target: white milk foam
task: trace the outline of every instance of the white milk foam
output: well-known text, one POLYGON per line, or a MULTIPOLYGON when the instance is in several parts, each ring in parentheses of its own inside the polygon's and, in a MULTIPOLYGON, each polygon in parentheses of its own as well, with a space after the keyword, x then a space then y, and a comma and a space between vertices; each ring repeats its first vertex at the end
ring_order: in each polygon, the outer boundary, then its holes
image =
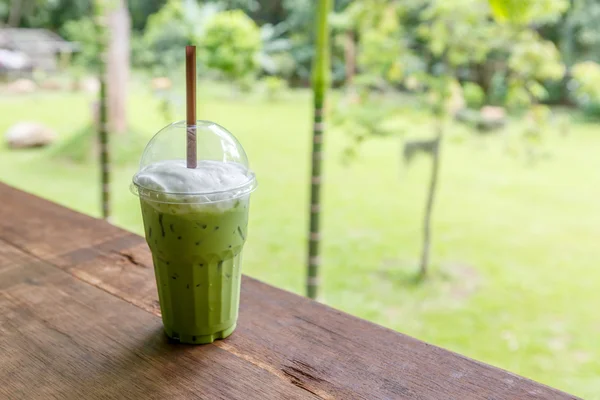
POLYGON ((136 174, 134 181, 143 199, 151 200, 158 207, 172 213, 184 213, 198 211, 205 208, 209 208, 215 211, 230 209, 248 200, 248 195, 250 191, 248 183, 254 179, 250 171, 238 163, 206 160, 198 161, 197 168, 193 169, 187 168, 185 160, 166 160, 153 163, 145 167, 136 174))

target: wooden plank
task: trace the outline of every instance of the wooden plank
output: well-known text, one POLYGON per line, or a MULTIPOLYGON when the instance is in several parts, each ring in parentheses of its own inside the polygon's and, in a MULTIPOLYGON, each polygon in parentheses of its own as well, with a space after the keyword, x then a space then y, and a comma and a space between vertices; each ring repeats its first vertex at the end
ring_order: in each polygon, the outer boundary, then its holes
MULTIPOLYGON (((566 399, 574 397, 524 378, 424 343, 251 279, 243 277, 240 319, 236 333, 228 339, 202 348, 218 349, 283 383, 295 386, 308 396, 326 399, 389 399, 404 398, 427 399, 566 399)), ((42 262, 49 263, 90 284, 156 316, 159 312, 150 257, 143 239, 93 219, 0 184, 0 238, 42 262), (43 234, 35 230, 44 227, 43 234)), ((241 398, 262 398, 257 394, 249 392, 241 398)), ((185 347, 181 352, 195 352, 194 348, 185 347)), ((98 300, 86 299, 86 304, 94 304, 98 300)), ((136 347, 136 339, 127 344, 136 347)), ((12 269, 4 274, 14 273, 12 269)))
POLYGON ((317 397, 231 353, 214 346, 191 346, 168 344, 163 332, 160 318, 89 285, 45 262, 28 255, 0 240, 0 352, 0 398, 7 399, 108 399, 178 398, 195 399, 218 398, 247 398, 248 393, 252 393, 254 398, 275 399, 289 398, 300 399, 313 399, 317 397), (10 268, 11 263, 19 268, 10 268))

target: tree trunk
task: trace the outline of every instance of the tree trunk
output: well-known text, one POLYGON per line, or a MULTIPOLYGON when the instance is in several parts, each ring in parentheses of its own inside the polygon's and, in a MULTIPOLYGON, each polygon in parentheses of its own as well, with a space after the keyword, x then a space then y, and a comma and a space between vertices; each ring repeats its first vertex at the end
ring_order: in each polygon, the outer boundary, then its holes
POLYGON ((355 74, 356 66, 356 45, 354 37, 354 32, 350 30, 347 30, 344 36, 344 47, 345 67, 345 71, 346 85, 351 85, 355 74))
POLYGON ((324 128, 324 107, 327 89, 330 83, 330 59, 329 36, 328 15, 332 6, 332 0, 319 0, 317 15, 317 40, 313 65, 313 82, 314 119, 312 153, 311 182, 309 240, 307 278, 307 296, 313 299, 317 297, 319 284, 318 275, 320 264, 319 246, 320 242, 320 199, 321 177, 322 147, 324 128))
POLYGON ((440 163, 440 157, 442 134, 442 122, 438 121, 436 137, 432 151, 432 165, 429 185, 425 209, 423 224, 423 241, 420 265, 419 278, 425 278, 428 272, 429 267, 430 251, 432 237, 431 236, 431 221, 434 203, 436 194, 440 163))
POLYGON ((491 84, 491 79, 493 75, 494 69, 494 62, 487 60, 481 63, 476 65, 474 69, 476 76, 476 82, 481 88, 485 96, 484 99, 484 103, 487 104, 490 98, 491 84))
POLYGON ((126 4, 124 0, 117 0, 112 2, 113 7, 108 11, 108 27, 110 32, 107 53, 106 79, 108 102, 108 128, 111 133, 123 133, 127 131, 127 117, 126 113, 127 93, 127 85, 129 77, 130 59, 130 37, 131 23, 129 13, 126 4))
POLYGON ((12 0, 8 19, 7 24, 11 27, 18 27, 20 23, 22 14, 23 2, 27 0, 12 0))

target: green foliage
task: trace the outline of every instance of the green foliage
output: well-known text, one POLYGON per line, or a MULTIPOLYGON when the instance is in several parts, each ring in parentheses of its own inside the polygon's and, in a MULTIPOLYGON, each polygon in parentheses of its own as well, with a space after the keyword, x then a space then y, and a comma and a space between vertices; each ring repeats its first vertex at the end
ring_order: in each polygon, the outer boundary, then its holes
POLYGON ((276 25, 266 24, 260 27, 260 35, 262 44, 261 49, 258 55, 258 63, 263 71, 271 75, 277 75, 289 79, 294 72, 296 65, 295 61, 290 51, 292 44, 292 40, 283 36, 288 32, 287 23, 283 22, 276 25))
POLYGON ((453 2, 441 1, 432 1, 420 14, 422 22, 417 29, 418 34, 424 41, 433 58, 444 64, 441 68, 443 74, 467 68, 474 64, 492 63, 495 70, 490 87, 490 99, 518 107, 524 107, 544 99, 547 95, 544 82, 561 80, 564 70, 559 51, 553 43, 543 39, 527 25, 523 25, 523 21, 540 23, 558 18, 565 9, 565 2, 561 0, 550 4, 545 0, 527 2, 513 1, 491 2, 491 9, 485 1, 477 0, 458 0, 453 2), (509 23, 499 23, 490 18, 490 11, 500 15, 500 19, 507 18, 518 12, 522 13, 516 20, 509 23), (496 59, 508 61, 495 62, 496 59))
POLYGON ((132 30, 139 32, 143 32, 146 26, 149 16, 157 12, 166 4, 167 0, 128 0, 127 2, 132 24, 132 30))
MULTIPOLYGON (((177 102, 181 95, 173 88, 185 85, 181 80, 184 74, 182 69, 185 62, 184 46, 197 42, 202 38, 206 24, 221 9, 218 4, 208 3, 201 6, 194 0, 169 0, 167 4, 149 18, 143 35, 133 34, 131 43, 132 63, 155 77, 167 77, 173 84, 153 91, 154 96, 159 100, 158 105, 159 112, 167 123, 173 121, 174 110, 178 109, 177 102)), ((203 66, 201 62, 197 66, 199 72, 203 72, 203 66)))
POLYGON ((206 24, 205 31, 200 43, 201 47, 200 56, 206 67, 219 71, 228 79, 233 82, 240 83, 254 76, 258 69, 257 57, 261 47, 260 31, 256 24, 241 10, 219 12, 206 24))
POLYGON ((559 51, 553 43, 541 39, 535 32, 525 31, 517 35, 517 39, 512 47, 512 52, 508 61, 508 89, 506 103, 513 108, 525 107, 545 99, 548 93, 543 85, 544 81, 557 81, 563 78, 565 68, 561 60, 559 51))
POLYGON ((409 49, 406 32, 402 29, 400 17, 405 10, 404 6, 399 3, 382 0, 353 1, 342 13, 335 15, 334 25, 340 32, 353 31, 359 37, 357 61, 358 73, 357 79, 361 85, 383 88, 387 85, 399 83, 407 73, 415 69, 416 59, 409 49))
POLYGON ((150 69, 154 75, 164 75, 184 61, 184 53, 182 49, 191 42, 193 35, 193 29, 191 21, 187 20, 183 1, 170 0, 159 11, 148 18, 147 25, 143 37, 134 36, 132 42, 132 57, 134 65, 150 69))
POLYGON ((35 28, 44 28, 59 31, 67 22, 80 19, 85 18, 93 13, 93 2, 89 0, 53 0, 49 1, 45 0, 22 0, 22 9, 21 26, 35 28))
POLYGON ((79 51, 75 56, 74 62, 80 66, 86 68, 96 68, 98 60, 99 53, 98 38, 94 19, 90 17, 86 17, 81 19, 68 21, 62 28, 61 33, 66 39, 78 43, 80 47, 79 51))
POLYGON ((419 37, 426 42, 427 48, 435 58, 444 58, 446 63, 455 68, 470 63, 482 63, 491 51, 498 46, 498 42, 503 40, 506 35, 499 26, 489 19, 489 7, 485 1, 477 0, 456 0, 451 2, 438 0, 430 2, 420 14, 421 23, 417 30, 419 37))
POLYGON ((527 31, 520 34, 518 38, 515 42, 508 62, 508 67, 513 71, 521 76, 538 81, 553 80, 560 80, 564 74, 565 68, 561 61, 560 53, 556 47, 552 42, 541 39, 535 32, 527 31))
POLYGON ((556 21, 569 7, 569 0, 488 0, 494 16, 499 22, 508 22, 525 25, 533 22, 540 23, 547 23, 556 21))
MULTIPOLYGON (((155 76, 170 76, 177 71, 184 65, 185 55, 183 48, 187 45, 194 44, 202 39, 206 25, 221 9, 220 5, 212 3, 206 3, 201 6, 194 0, 170 0, 159 11, 149 17, 143 36, 134 35, 132 39, 132 61, 135 66, 146 70, 155 76)), ((201 70, 203 66, 199 64, 197 69, 201 70)))
POLYGON ((504 22, 511 18, 515 19, 523 16, 524 12, 528 7, 526 2, 518 0, 489 0, 489 3, 492 9, 493 13, 497 20, 504 22))
POLYGON ((460 103, 463 96, 461 87, 457 79, 450 73, 443 71, 439 71, 435 74, 429 74, 425 72, 418 73, 413 75, 418 83, 424 101, 422 103, 429 108, 433 115, 442 119, 462 108, 456 103, 460 103))
POLYGON ((572 54, 573 62, 588 60, 600 61, 600 26, 598 22, 600 19, 600 2, 593 0, 576 0, 570 10, 562 28, 567 27, 571 35, 570 39, 574 45, 574 49, 569 49, 575 54, 572 54))
POLYGON ((578 102, 583 105, 590 103, 600 103, 600 65, 592 61, 588 61, 574 65, 571 70, 572 81, 571 86, 575 87, 573 91, 578 102))
POLYGON ((478 109, 484 105, 485 99, 485 94, 479 85, 472 82, 465 82, 462 86, 463 91, 463 95, 467 106, 472 109, 478 109))
MULTIPOLYGON (((25 27, 40 28, 44 28, 60 32, 68 22, 86 18, 93 13, 93 1, 87 0, 22 0, 22 9, 21 26, 25 27)), ((142 31, 145 27, 148 16, 156 12, 165 4, 166 0, 127 0, 126 2, 131 16, 133 30, 138 31, 142 31)), ((0 1, 0 20, 6 21, 10 8, 11 0, 0 1)))
POLYGON ((288 37, 291 43, 290 53, 295 61, 296 67, 292 78, 299 81, 308 81, 310 77, 312 59, 314 52, 314 17, 316 8, 315 6, 316 2, 311 0, 283 0, 282 5, 287 14, 286 23, 289 32, 288 37))
POLYGON ((363 89, 358 92, 352 92, 339 101, 332 113, 331 118, 332 126, 343 132, 347 136, 348 140, 342 154, 342 162, 346 164, 350 162, 358 156, 358 152, 362 143, 367 140, 374 137, 384 137, 394 135, 402 136, 406 130, 391 123, 395 109, 394 104, 390 102, 386 95, 363 89))
POLYGON ((378 81, 382 79, 389 82, 399 82, 403 77, 403 73, 400 55, 403 49, 402 44, 398 38, 377 30, 369 30, 361 38, 359 49, 358 64, 363 76, 369 79, 374 86, 380 86, 378 81))
POLYGON ((8 2, 0 2, 0 19, 4 21, 8 19, 9 14, 10 10, 10 3, 8 2))
POLYGON ((572 88, 572 92, 577 103, 582 109, 586 118, 593 120, 600 120, 600 65, 592 61, 586 61, 574 65, 571 70, 572 79, 568 86, 572 88))

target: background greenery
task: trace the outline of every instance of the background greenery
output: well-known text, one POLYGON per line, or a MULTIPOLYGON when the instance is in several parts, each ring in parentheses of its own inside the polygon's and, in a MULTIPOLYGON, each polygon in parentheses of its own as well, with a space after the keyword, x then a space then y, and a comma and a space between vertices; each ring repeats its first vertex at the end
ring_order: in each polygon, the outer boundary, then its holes
MULTIPOLYGON (((600 331, 598 314, 600 275, 596 262, 600 257, 600 214, 597 209, 600 187, 598 140, 595 126, 578 122, 566 138, 553 128, 549 133, 554 150, 550 158, 533 168, 506 156, 504 136, 474 137, 465 133, 464 127, 453 125, 449 131, 454 138, 447 146, 438 211, 433 225, 437 233, 432 278, 420 284, 414 283, 415 255, 418 250, 424 188, 422 182, 429 171, 425 159, 417 159, 411 169, 402 168, 398 158, 402 142, 395 137, 367 141, 355 162, 345 167, 340 161, 347 138, 343 132, 333 130, 327 140, 326 179, 324 189, 324 257, 322 301, 330 305, 429 342, 587 398, 598 398, 600 344, 596 339, 600 331)), ((244 273, 286 289, 303 294, 307 196, 308 165, 310 96, 307 91, 293 91, 274 104, 256 95, 234 99, 222 95, 223 87, 202 83, 200 117, 223 121, 243 142, 261 183, 252 200, 250 235, 245 254, 244 273)), ((0 180, 91 215, 99 216, 98 168, 92 158, 81 164, 57 157, 57 149, 87 125, 86 98, 81 94, 41 94, 19 97, 0 97, 0 131, 36 110, 36 118, 61 132, 61 141, 47 150, 0 151, 0 180), (60 110, 70 109, 68 117, 60 110)), ((118 152, 130 162, 114 167, 114 223, 142 234, 139 205, 128 189, 139 155, 139 146, 118 152)), ((130 96, 132 127, 147 139, 164 123, 154 111, 156 104, 140 86, 130 96)), ((397 125, 404 125, 414 138, 427 131, 432 119, 427 113, 411 108, 397 113, 397 125)))

